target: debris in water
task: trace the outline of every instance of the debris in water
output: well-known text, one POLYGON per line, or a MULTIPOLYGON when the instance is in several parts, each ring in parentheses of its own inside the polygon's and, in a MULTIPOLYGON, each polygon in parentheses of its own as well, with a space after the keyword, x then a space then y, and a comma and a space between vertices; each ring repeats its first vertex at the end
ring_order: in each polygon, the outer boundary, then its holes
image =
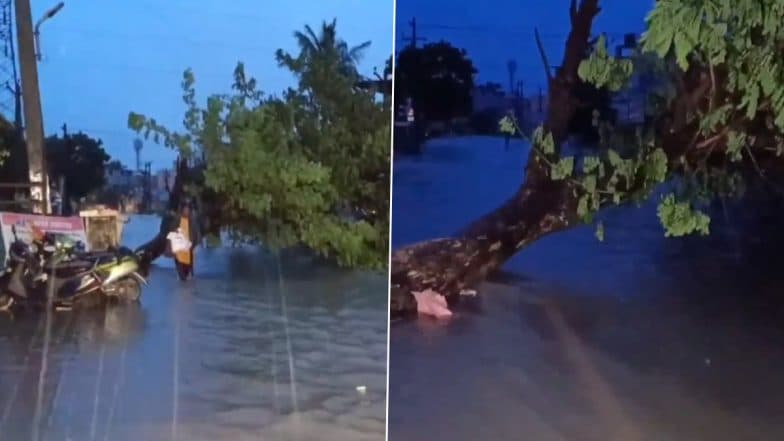
POLYGON ((367 390, 366 386, 362 385, 363 386, 357 386, 356 388, 357 392, 361 395, 365 395, 367 391, 367 390))
POLYGON ((417 292, 412 292, 415 298, 417 303, 418 312, 423 315, 433 316, 440 319, 444 318, 448 318, 452 316, 452 313, 449 309, 445 297, 439 293, 431 289, 426 289, 425 291, 417 292))

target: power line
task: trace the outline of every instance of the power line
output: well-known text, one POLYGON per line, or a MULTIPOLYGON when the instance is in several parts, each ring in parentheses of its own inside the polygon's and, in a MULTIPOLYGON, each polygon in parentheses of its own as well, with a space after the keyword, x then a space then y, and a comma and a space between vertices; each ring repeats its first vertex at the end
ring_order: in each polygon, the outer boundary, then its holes
MULTIPOLYGON (((132 3, 139 8, 140 12, 147 14, 151 11, 155 11, 155 16, 174 16, 180 20, 184 15, 191 16, 196 23, 221 22, 233 23, 240 21, 253 24, 255 28, 263 24, 268 31, 271 26, 280 25, 278 21, 270 22, 270 15, 263 13, 259 14, 254 11, 265 11, 265 8, 243 9, 230 8, 232 2, 224 2, 227 4, 220 5, 220 9, 199 7, 199 2, 161 2, 157 0, 137 0, 132 3), (189 7, 194 5, 197 7, 189 7)), ((362 30, 373 34, 377 29, 377 25, 372 22, 364 21, 350 24, 353 31, 362 30)), ((290 35, 302 28, 292 28, 279 26, 273 28, 275 32, 282 32, 290 35)), ((310 23, 314 28, 321 25, 321 20, 315 20, 310 23)), ((343 21, 338 17, 338 28, 341 29, 341 23, 348 25, 349 21, 343 21)), ((333 17, 323 17, 327 21, 333 17)), ((302 22, 303 28, 306 23, 302 22)))
MULTIPOLYGON (((212 40, 193 39, 185 37, 162 34, 146 33, 139 34, 135 33, 126 33, 99 29, 83 28, 61 27, 57 30, 66 34, 105 37, 113 37, 127 41, 132 41, 135 39, 145 39, 168 45, 172 43, 182 43, 191 46, 214 46, 224 48, 227 46, 226 41, 212 40)), ((232 43, 230 47, 234 48, 253 51, 268 51, 273 52, 280 48, 272 45, 257 45, 259 44, 245 45, 232 43)))
MULTIPOLYGON (((420 25, 420 29, 429 29, 447 31, 478 33, 509 34, 513 34, 530 36, 534 36, 534 29, 528 30, 517 28, 502 27, 491 25, 458 25, 430 23, 420 25)), ((560 38, 567 38, 568 32, 549 33, 545 32, 540 32, 541 37, 560 38)), ((603 34, 617 36, 622 36, 629 33, 635 33, 628 31, 602 31, 603 34)))
MULTIPOLYGON (((211 46, 221 48, 226 48, 227 44, 226 40, 207 39, 195 39, 179 35, 175 35, 159 33, 139 33, 119 32, 112 30, 84 27, 58 26, 58 31, 64 34, 89 37, 108 37, 120 39, 126 42, 142 39, 152 41, 158 43, 165 43, 165 45, 180 44, 197 47, 202 47, 211 46)), ((233 49, 252 51, 262 51, 273 53, 282 47, 278 44, 245 44, 232 42, 230 46, 233 49)))
MULTIPOLYGON (((527 30, 526 29, 502 27, 491 25, 459 25, 435 23, 419 24, 417 28, 420 33, 424 32, 430 35, 440 34, 440 38, 431 38, 431 40, 439 40, 448 41, 458 35, 463 42, 467 39, 486 41, 496 41, 500 38, 509 40, 535 42, 535 34, 533 29, 527 30)), ((539 35, 544 40, 561 43, 565 42, 568 37, 568 32, 544 32, 539 35)), ((636 32, 624 31, 604 31, 598 33, 607 37, 610 42, 621 40, 627 35, 636 32)), ((404 34, 402 41, 411 41, 404 34)))
MULTIPOLYGON (((91 71, 99 70, 122 71, 127 73, 130 70, 161 73, 181 76, 188 67, 186 66, 179 68, 173 66, 169 67, 157 65, 126 63, 112 63, 100 62, 90 66, 91 71)), ((225 80, 231 82, 234 80, 233 73, 234 65, 227 69, 225 73, 220 73, 212 71, 205 71, 198 69, 193 69, 193 73, 197 81, 201 78, 205 77, 225 80)), ((58 56, 49 56, 44 58, 42 63, 45 67, 47 63, 56 61, 58 62, 67 61, 71 58, 67 56, 62 57, 58 56)))

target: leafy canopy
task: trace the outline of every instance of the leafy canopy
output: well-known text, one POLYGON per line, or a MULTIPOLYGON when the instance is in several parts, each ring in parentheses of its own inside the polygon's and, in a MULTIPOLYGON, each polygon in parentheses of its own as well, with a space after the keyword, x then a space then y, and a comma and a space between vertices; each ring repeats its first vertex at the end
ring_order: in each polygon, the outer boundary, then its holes
POLYGON ((0 168, 6 163, 10 156, 17 139, 16 133, 12 123, 0 115, 0 168))
MULTIPOLYGON (((761 173, 758 157, 780 156, 784 150, 784 60, 781 56, 784 39, 784 2, 777 0, 658 0, 649 14, 640 52, 631 59, 615 59, 609 55, 601 37, 591 56, 580 64, 578 74, 584 81, 616 91, 625 88, 632 76, 654 73, 660 80, 648 96, 650 120, 660 120, 685 91, 683 84, 691 78, 706 78, 709 83, 705 98, 689 108, 683 124, 697 126, 700 141, 682 147, 676 156, 665 153, 674 146, 664 145, 662 135, 650 124, 637 127, 633 135, 615 127, 604 137, 602 154, 581 158, 559 157, 551 137, 540 128, 534 134, 532 141, 537 159, 549 164, 551 179, 569 180, 578 198, 577 213, 588 222, 602 206, 646 199, 655 186, 669 180, 676 183, 675 189, 662 197, 657 212, 667 236, 680 236, 693 233, 709 234, 710 217, 699 209, 715 197, 738 196, 743 190, 742 166, 751 164, 761 173)), ((515 121, 507 117, 498 125, 502 132, 513 133, 518 130, 515 121)), ((599 225, 596 236, 603 237, 604 229, 599 225)))
POLYGON ((102 188, 105 184, 105 168, 110 158, 104 149, 102 141, 91 137, 85 133, 80 132, 66 137, 52 136, 45 139, 45 145, 50 179, 54 181, 60 177, 64 177, 69 198, 79 199, 102 188))
POLYGON ((378 101, 372 92, 356 87, 360 77, 356 65, 368 43, 351 47, 337 36, 336 22, 323 23, 317 34, 309 27, 294 34, 300 49, 296 55, 277 50, 276 62, 296 77, 297 86, 287 89, 279 96, 266 95, 258 89, 256 80, 247 76, 241 62, 236 66, 231 94, 211 95, 203 108, 197 105, 194 74, 189 70, 184 73, 182 85, 185 107, 184 132, 180 133, 164 128, 153 119, 134 113, 129 114, 129 127, 176 150, 185 157, 197 158, 203 168, 203 183, 189 187, 189 191, 201 197, 218 219, 211 219, 238 240, 259 242, 273 249, 303 245, 346 266, 380 268, 386 266, 388 257, 390 121, 389 109, 378 101))
POLYGON ((457 48, 446 42, 425 44, 422 48, 409 47, 402 50, 398 55, 395 67, 395 103, 403 104, 410 97, 413 101, 416 112, 431 121, 447 120, 458 117, 471 115, 472 109, 472 93, 474 86, 474 76, 477 71, 464 49, 457 48))

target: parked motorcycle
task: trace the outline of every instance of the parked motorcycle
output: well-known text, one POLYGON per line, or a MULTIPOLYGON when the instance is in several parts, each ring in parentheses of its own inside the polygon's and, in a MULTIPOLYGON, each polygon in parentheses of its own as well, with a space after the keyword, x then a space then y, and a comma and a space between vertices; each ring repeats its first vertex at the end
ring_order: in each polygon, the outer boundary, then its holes
POLYGON ((113 251, 93 253, 84 252, 78 243, 73 243, 51 234, 44 234, 28 245, 16 237, 16 232, 13 228, 14 240, 9 248, 9 256, 5 271, 0 277, 0 310, 8 310, 16 306, 40 307, 47 304, 51 294, 52 304, 56 309, 70 309, 78 304, 92 300, 108 300, 132 302, 138 301, 141 295, 141 290, 146 281, 139 273, 139 257, 125 247, 113 251))

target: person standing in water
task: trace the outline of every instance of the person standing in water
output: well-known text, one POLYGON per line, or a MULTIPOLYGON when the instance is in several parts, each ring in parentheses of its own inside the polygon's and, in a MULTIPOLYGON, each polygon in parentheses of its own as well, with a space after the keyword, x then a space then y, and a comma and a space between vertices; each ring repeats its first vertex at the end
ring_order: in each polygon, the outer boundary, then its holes
POLYGON ((186 201, 181 204, 178 218, 177 216, 174 230, 182 235, 182 238, 189 242, 184 249, 173 250, 173 256, 177 272, 180 280, 184 281, 193 277, 194 255, 194 250, 200 239, 198 225, 198 221, 195 214, 191 208, 191 204, 186 201))
MULTIPOLYGON (((507 133, 504 134, 505 140, 505 150, 508 150, 509 148, 511 138, 511 134, 507 132, 507 133)), ((505 115, 513 120, 514 120, 515 116, 513 109, 509 108, 505 115)))

